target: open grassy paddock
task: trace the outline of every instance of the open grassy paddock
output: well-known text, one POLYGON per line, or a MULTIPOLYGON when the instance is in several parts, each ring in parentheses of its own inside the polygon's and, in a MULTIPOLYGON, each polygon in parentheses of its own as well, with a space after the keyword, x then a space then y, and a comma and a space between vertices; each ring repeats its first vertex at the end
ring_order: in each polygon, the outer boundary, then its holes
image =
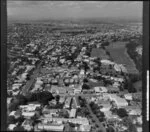
POLYGON ((111 43, 108 47, 107 45, 106 49, 110 54, 110 55, 114 61, 115 62, 119 64, 123 64, 127 69, 129 73, 138 73, 138 70, 137 70, 135 65, 133 61, 127 53, 126 50, 126 42, 115 42, 111 43))
POLYGON ((101 48, 97 49, 98 48, 93 48, 91 53, 91 57, 100 57, 102 59, 109 59, 109 56, 107 55, 105 50, 101 48))

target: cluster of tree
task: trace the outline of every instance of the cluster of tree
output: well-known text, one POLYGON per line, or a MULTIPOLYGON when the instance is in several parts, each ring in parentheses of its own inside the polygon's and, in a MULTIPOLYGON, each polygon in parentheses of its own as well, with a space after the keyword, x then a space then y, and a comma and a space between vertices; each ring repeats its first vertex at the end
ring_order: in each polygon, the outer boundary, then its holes
POLYGON ((118 108, 120 109, 114 108, 112 108, 111 111, 112 113, 116 114, 121 118, 129 117, 128 116, 128 112, 123 108, 118 108))
POLYGON ((55 97, 57 104, 59 104, 60 97, 61 96, 57 95, 55 97))
POLYGON ((86 107, 86 100, 80 96, 78 97, 79 101, 81 107, 86 107))
POLYGON ((22 116, 18 118, 16 118, 13 116, 8 116, 7 119, 7 124, 16 124, 18 121, 20 125, 24 120, 24 118, 22 116))
POLYGON ((117 115, 122 118, 129 116, 128 115, 127 111, 123 108, 119 108, 118 110, 117 108, 117 115))
POLYGON ((100 57, 98 57, 93 61, 99 66, 97 67, 101 67, 101 63, 102 65, 100 57))
POLYGON ((25 128, 21 126, 17 126, 12 130, 15 131, 28 131, 24 129, 25 128))
POLYGON ((10 111, 17 110, 18 106, 21 105, 25 105, 29 102, 37 101, 42 104, 44 105, 48 104, 48 101, 50 101, 55 98, 53 96, 50 92, 46 91, 43 91, 41 92, 29 94, 26 96, 22 95, 18 95, 15 97, 14 98, 12 102, 9 107, 9 109, 10 111))
POLYGON ((112 126, 108 126, 110 127, 106 128, 106 132, 115 132, 114 128, 112 126))
POLYGON ((67 110, 63 110, 59 112, 59 116, 65 118, 69 118, 69 114, 67 110))
POLYGON ((42 104, 44 105, 48 104, 48 101, 50 101, 54 99, 53 95, 51 95, 53 94, 47 91, 41 91, 43 92, 33 93, 27 96, 26 97, 28 101, 28 102, 37 101, 42 104))
POLYGON ((86 90, 90 89, 90 86, 86 83, 85 82, 82 86, 82 89, 86 89, 86 90))
POLYGON ((97 116, 100 122, 103 122, 105 120, 105 116, 103 112, 100 111, 100 107, 96 104, 93 102, 91 102, 90 105, 91 108, 93 113, 97 116))
POLYGON ((64 104, 61 104, 59 103, 55 105, 49 105, 48 108, 51 109, 63 109, 64 104))
POLYGON ((83 83, 88 83, 88 79, 86 78, 84 78, 83 81, 83 83))
POLYGON ((133 60, 135 62, 137 70, 138 69, 141 73, 142 71, 142 56, 141 56, 136 52, 136 48, 139 44, 133 41, 131 41, 126 45, 127 51, 127 52, 133 60))
POLYGON ((133 84, 141 79, 142 78, 138 75, 129 75, 128 79, 127 77, 126 79, 125 77, 124 88, 128 90, 129 93, 136 93, 137 91, 133 84))
POLYGON ((123 125, 124 125, 128 127, 128 130, 125 132, 137 132, 136 126, 134 125, 131 118, 129 117, 125 117, 125 119, 124 117, 122 121, 123 125))
POLYGON ((103 42, 101 46, 109 46, 110 43, 107 41, 105 42, 103 42))

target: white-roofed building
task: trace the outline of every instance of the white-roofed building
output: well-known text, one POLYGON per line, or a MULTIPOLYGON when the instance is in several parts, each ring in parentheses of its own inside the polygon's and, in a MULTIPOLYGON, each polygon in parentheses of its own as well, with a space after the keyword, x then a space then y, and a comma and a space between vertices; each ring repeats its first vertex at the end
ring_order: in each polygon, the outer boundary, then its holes
POLYGON ((34 68, 36 67, 33 65, 27 65, 26 67, 26 71, 24 72, 26 72, 30 71, 34 68))
POLYGON ((124 94, 125 99, 128 100, 132 100, 133 98, 132 99, 132 94, 128 93, 126 94, 124 94))
POLYGON ((137 127, 137 132, 143 132, 143 131, 142 127, 137 127))
POLYGON ((47 124, 43 124, 39 123, 38 125, 38 129, 41 130, 54 131, 63 131, 64 129, 64 125, 59 125, 47 124))
POLYGON ((7 103, 9 106, 10 102, 11 104, 12 98, 7 98, 7 103))
POLYGON ((133 109, 129 111, 129 115, 141 115, 142 112, 141 109, 137 108, 138 109, 133 109))
POLYGON ((76 109, 71 109, 70 113, 69 117, 70 115, 70 118, 75 118, 76 116, 76 109))
POLYGON ((15 116, 16 111, 10 111, 12 112, 8 115, 11 116, 15 116))
POLYGON ((106 93, 108 91, 106 87, 100 86, 98 87, 94 87, 95 92, 98 93, 106 93))
POLYGON ((22 126, 23 126, 25 130, 30 131, 33 129, 33 121, 31 120, 27 120, 29 119, 25 120, 22 124, 22 126))
POLYGON ((39 104, 30 104, 28 105, 20 105, 20 108, 24 111, 34 111, 38 108, 42 106, 39 104))
POLYGON ((107 65, 114 65, 115 63, 109 60, 101 60, 101 63, 107 65))
POLYGON ((111 101, 114 101, 118 108, 121 107, 128 106, 128 102, 123 98, 121 98, 115 94, 109 94, 109 97, 111 101))
POLYGON ((89 132, 91 131, 91 125, 80 125, 80 131, 83 131, 86 132, 84 131, 89 132))
POLYGON ((121 69, 119 65, 117 64, 115 64, 114 67, 115 70, 119 72, 121 72, 121 69))
POLYGON ((24 116, 26 118, 30 119, 30 118, 35 116, 35 112, 22 112, 22 116, 24 116))
POLYGON ((80 71, 80 75, 85 75, 85 70, 81 69, 80 71))
POLYGON ((21 78, 25 80, 27 77, 28 73, 23 73, 21 76, 21 78))
POLYGON ((53 118, 45 117, 40 119, 43 120, 45 122, 54 121, 55 122, 59 121, 66 122, 70 122, 76 124, 89 125, 89 120, 86 118, 81 118, 83 117, 77 118, 79 117, 75 118, 53 118))
POLYGON ((16 124, 9 124, 8 128, 10 131, 14 131, 13 130, 16 126, 16 124))
POLYGON ((64 108, 70 108, 71 104, 71 102, 72 98, 70 97, 68 97, 65 102, 64 108))

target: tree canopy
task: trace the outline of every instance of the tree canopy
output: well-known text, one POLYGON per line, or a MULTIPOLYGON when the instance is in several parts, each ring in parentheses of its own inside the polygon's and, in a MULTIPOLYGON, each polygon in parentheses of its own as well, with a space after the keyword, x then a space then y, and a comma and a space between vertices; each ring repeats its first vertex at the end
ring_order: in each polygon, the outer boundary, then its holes
POLYGON ((122 117, 127 117, 128 115, 127 111, 123 108, 121 108, 117 110, 117 113, 119 117, 124 118, 122 117))

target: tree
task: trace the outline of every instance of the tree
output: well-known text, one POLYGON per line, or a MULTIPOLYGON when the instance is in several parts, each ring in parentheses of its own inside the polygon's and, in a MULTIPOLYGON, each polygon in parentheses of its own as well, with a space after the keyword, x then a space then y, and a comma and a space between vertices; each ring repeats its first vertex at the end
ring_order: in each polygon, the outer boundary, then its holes
POLYGON ((110 126, 105 130, 108 132, 115 132, 114 128, 111 126, 110 126))
POLYGON ((11 103, 9 106, 9 110, 12 111, 16 111, 19 105, 19 103, 15 102, 17 103, 11 103))
POLYGON ((38 101, 44 105, 48 104, 48 101, 50 101, 55 98, 53 96, 50 92, 46 91, 41 91, 43 92, 36 93, 37 98, 37 102, 38 101))
POLYGON ((90 89, 90 86, 86 84, 83 84, 82 87, 82 89, 90 89))
POLYGON ((134 88, 132 83, 130 79, 127 84, 128 92, 131 93, 135 93, 136 91, 136 89, 134 88))
POLYGON ((69 114, 67 110, 63 110, 60 112, 60 116, 65 118, 69 118, 69 114))
POLYGON ((7 119, 7 123, 10 124, 15 124, 17 121, 14 116, 9 116, 7 119))
POLYGON ((119 117, 124 118, 122 117, 127 117, 128 115, 127 111, 123 108, 121 108, 117 110, 117 113, 119 117))
POLYGON ((74 124, 70 122, 69 124, 71 127, 75 127, 75 124, 74 124))
POLYGON ((88 83, 88 79, 86 78, 84 78, 83 81, 83 83, 88 83))
POLYGON ((95 103, 94 102, 90 102, 90 106, 93 107, 95 103))
POLYGON ((18 101, 20 105, 26 105, 27 101, 26 97, 20 94, 16 96, 16 98, 18 101))
POLYGON ((14 131, 26 131, 22 126, 18 126, 14 128, 14 131))
POLYGON ((61 96, 57 95, 55 97, 57 104, 59 103, 60 97, 61 96))
POLYGON ((130 117, 127 117, 123 118, 123 123, 125 126, 129 126, 128 127, 129 132, 137 132, 136 127, 133 123, 131 118, 130 117))
POLYGON ((17 119, 16 119, 19 124, 17 125, 21 125, 22 123, 25 119, 25 118, 21 116, 22 117, 20 117, 17 119))
POLYGON ((100 127, 102 128, 98 128, 96 132, 106 132, 106 131, 105 127, 100 127))
POLYGON ((99 125, 98 124, 95 125, 98 129, 99 125))

